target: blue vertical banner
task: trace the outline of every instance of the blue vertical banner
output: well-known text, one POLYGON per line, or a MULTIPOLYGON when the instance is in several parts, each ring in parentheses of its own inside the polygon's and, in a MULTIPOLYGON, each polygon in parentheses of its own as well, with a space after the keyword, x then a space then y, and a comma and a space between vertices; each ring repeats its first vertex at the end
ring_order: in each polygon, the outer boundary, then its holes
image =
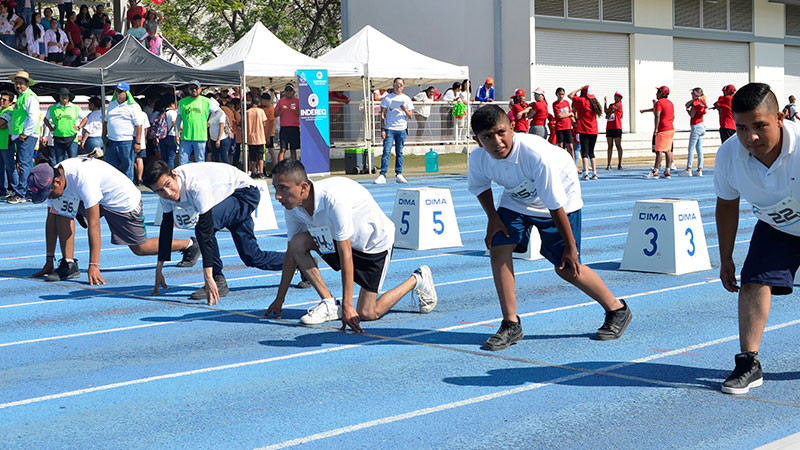
POLYGON ((326 175, 330 173, 330 136, 328 70, 297 70, 299 92, 300 112, 301 160, 308 174, 326 175))

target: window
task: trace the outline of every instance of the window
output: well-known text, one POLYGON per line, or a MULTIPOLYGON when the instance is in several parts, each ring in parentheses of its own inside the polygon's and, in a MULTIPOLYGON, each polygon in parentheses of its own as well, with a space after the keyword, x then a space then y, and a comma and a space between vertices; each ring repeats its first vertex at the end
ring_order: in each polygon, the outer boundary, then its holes
POLYGON ((574 19, 593 20, 632 23, 632 0, 536 0, 534 4, 535 14, 538 16, 544 16, 574 19))
POLYGON ((800 37, 800 6, 790 5, 787 4, 785 7, 785 34, 788 36, 800 37))
POLYGON ((675 27, 696 28, 708 30, 748 32, 753 32, 753 0, 674 0, 674 23, 675 27))

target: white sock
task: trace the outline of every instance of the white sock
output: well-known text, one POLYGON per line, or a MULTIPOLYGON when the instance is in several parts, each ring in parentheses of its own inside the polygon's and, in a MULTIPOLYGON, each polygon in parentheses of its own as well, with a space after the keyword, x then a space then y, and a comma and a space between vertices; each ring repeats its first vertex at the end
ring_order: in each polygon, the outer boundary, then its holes
POLYGON ((412 274, 416 280, 416 284, 414 289, 415 289, 419 288, 422 282, 422 277, 420 273, 415 272, 412 274))
POLYGON ((63 259, 68 263, 71 263, 75 260, 71 259, 65 259, 67 258, 63 259))

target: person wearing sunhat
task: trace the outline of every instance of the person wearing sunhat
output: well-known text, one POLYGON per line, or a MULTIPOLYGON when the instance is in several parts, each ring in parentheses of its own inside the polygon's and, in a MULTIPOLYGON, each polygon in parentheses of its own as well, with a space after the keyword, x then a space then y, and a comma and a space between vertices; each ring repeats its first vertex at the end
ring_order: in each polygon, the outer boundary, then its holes
POLYGON ((17 160, 19 167, 19 192, 15 195, 6 199, 7 203, 22 203, 31 194, 24 185, 33 166, 34 151, 40 135, 40 130, 39 126, 40 118, 39 100, 37 95, 29 88, 35 84, 26 71, 20 70, 10 78, 13 82, 18 96, 15 107, 11 113, 10 131, 11 139, 17 151, 17 160), (21 195, 24 191, 25 197, 21 195))
POLYGON ((722 88, 723 95, 719 97, 711 109, 719 110, 719 132, 722 144, 736 133, 736 129, 732 111, 732 100, 733 96, 736 92, 736 86, 729 84, 722 88))
POLYGON ((194 80, 189 83, 188 90, 189 95, 181 99, 178 104, 179 115, 175 130, 180 130, 180 148, 179 165, 187 164, 192 153, 195 157, 195 162, 204 162, 208 137, 208 121, 211 114, 219 110, 219 104, 214 100, 200 95, 201 85, 199 81, 194 80))
POLYGON ((44 125, 52 131, 54 155, 50 159, 52 164, 55 165, 68 158, 72 158, 77 156, 78 146, 76 140, 80 118, 80 108, 76 105, 72 103, 74 97, 67 88, 61 88, 58 92, 57 97, 59 102, 51 106, 47 111, 44 121, 44 125))
POLYGON ((134 167, 135 153, 139 153, 143 127, 141 108, 130 93, 130 85, 126 82, 120 82, 115 87, 114 98, 108 105, 105 118, 106 125, 104 131, 104 137, 107 137, 107 145, 105 151, 105 161, 125 174, 132 181, 134 177, 134 167))
POLYGON ((614 102, 609 106, 607 102, 607 98, 604 98, 604 110, 607 118, 606 135, 608 145, 607 154, 607 165, 606 170, 611 170, 611 164, 613 153, 613 148, 616 144, 618 162, 617 169, 622 171, 622 166, 623 150, 621 145, 623 109, 622 102, 623 96, 620 91, 616 91, 614 95, 614 102))

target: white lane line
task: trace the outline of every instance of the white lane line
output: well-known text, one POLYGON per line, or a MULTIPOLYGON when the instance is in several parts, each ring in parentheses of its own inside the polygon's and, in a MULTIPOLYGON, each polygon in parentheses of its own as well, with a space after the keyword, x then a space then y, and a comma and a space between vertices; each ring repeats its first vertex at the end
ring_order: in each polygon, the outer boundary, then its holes
POLYGON ((800 448, 800 433, 797 433, 778 440, 774 441, 763 446, 757 448, 756 450, 788 450, 800 448))
MULTIPOLYGON (((274 450, 304 444, 365 429, 457 408, 513 395, 581 378, 597 375, 604 376, 600 372, 608 372, 629 366, 664 358, 706 347, 728 342, 738 339, 738 335, 733 335, 692 345, 664 353, 660 353, 611 365, 589 372, 581 372, 560 377, 545 382, 528 384, 524 386, 503 390, 493 393, 417 410, 373 420, 289 440, 259 448, 258 450, 274 450)), ((768 327, 765 332, 800 324, 800 319, 768 327)), ((646 378, 641 380, 647 382, 646 378)))

